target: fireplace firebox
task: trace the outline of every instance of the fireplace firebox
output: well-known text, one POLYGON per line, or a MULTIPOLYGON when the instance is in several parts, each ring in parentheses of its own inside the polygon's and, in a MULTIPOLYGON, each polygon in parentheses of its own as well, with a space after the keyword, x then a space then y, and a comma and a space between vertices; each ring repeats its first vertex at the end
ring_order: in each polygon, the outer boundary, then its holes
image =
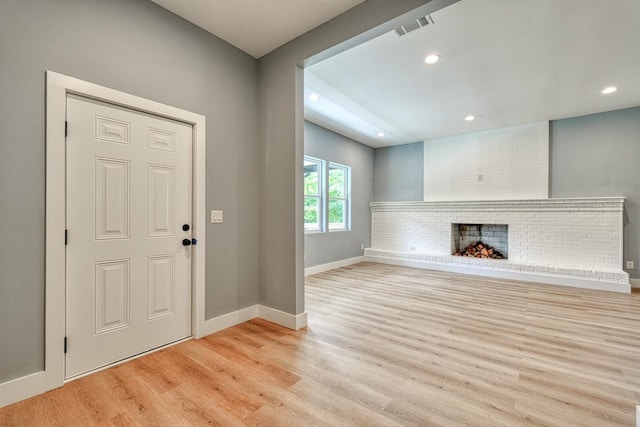
POLYGON ((504 224, 466 224, 452 223, 451 230, 451 254, 459 256, 469 256, 477 258, 498 259, 508 259, 508 225, 504 224))

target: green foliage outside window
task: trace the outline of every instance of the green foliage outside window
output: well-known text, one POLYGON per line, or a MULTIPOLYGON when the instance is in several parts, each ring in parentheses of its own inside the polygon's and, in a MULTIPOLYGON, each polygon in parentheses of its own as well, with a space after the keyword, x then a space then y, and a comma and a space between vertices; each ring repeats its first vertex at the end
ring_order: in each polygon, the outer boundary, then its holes
POLYGON ((304 167, 304 223, 305 231, 324 231, 325 226, 330 230, 341 230, 349 228, 347 223, 349 188, 349 167, 328 163, 328 171, 324 169, 326 164, 324 161, 305 156, 304 167))
POLYGON ((319 230, 318 202, 318 198, 305 197, 304 204, 304 214, 305 230, 319 230))
POLYGON ((320 165, 318 161, 310 161, 305 159, 304 168, 304 192, 305 196, 304 201, 304 226, 306 231, 316 231, 320 230, 320 178, 319 167, 320 165))
POLYGON ((334 224, 339 225, 339 229, 344 227, 344 200, 330 200, 329 205, 329 220, 330 226, 334 224))
POLYGON ((345 170, 341 168, 337 168, 333 166, 330 166, 329 173, 329 198, 345 198, 345 170))
POLYGON ((346 168, 330 164, 329 169, 329 207, 328 205, 329 225, 329 229, 342 229, 346 228, 346 212, 345 208, 346 198, 346 185, 347 181, 346 168))

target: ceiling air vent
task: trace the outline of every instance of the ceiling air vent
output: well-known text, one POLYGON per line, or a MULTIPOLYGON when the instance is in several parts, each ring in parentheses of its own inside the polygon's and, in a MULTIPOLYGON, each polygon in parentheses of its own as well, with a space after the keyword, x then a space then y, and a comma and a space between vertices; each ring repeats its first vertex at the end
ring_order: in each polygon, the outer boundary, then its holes
POLYGON ((402 26, 400 27, 399 27, 394 30, 394 34, 398 37, 400 37, 408 33, 407 32, 402 26))
POLYGON ((399 37, 403 36, 413 31, 423 27, 427 25, 434 24, 434 22, 430 15, 426 15, 408 23, 397 28, 393 31, 396 36, 399 37))
POLYGON ((434 22, 431 16, 430 15, 426 15, 417 19, 417 21, 421 28, 427 25, 434 24, 434 22))

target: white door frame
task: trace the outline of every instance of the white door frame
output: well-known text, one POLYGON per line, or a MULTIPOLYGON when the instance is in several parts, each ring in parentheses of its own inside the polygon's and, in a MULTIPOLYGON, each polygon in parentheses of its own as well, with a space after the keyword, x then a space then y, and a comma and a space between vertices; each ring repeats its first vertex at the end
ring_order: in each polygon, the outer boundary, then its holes
POLYGON ((45 293, 45 354, 44 389, 48 390, 64 385, 65 288, 66 274, 65 236, 66 198, 66 158, 65 127, 67 94, 75 94, 186 123, 193 125, 192 180, 193 186, 192 209, 192 221, 193 237, 199 240, 192 253, 192 335, 197 338, 204 336, 205 314, 205 236, 206 232, 205 197, 205 116, 166 105, 50 71, 46 71, 46 196, 45 293))

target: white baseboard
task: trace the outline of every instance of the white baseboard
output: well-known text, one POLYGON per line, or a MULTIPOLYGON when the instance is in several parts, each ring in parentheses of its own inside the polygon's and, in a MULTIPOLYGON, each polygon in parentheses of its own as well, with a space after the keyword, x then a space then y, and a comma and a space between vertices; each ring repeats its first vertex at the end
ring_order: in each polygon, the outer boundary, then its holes
MULTIPOLYGON (((200 338, 242 323, 258 317, 290 329, 299 330, 307 325, 307 312, 295 315, 261 305, 254 305, 239 310, 216 317, 212 319, 206 320, 202 330, 203 334, 200 338)), ((0 384, 0 408, 48 391, 45 371, 42 371, 5 382, 0 384)))
POLYGON ((328 263, 305 268, 305 276, 307 276, 335 269, 362 262, 365 260, 365 256, 359 256, 328 263))
POLYGON ((259 305, 258 308, 258 317, 269 321, 293 330, 298 330, 307 326, 307 314, 306 312, 296 315, 289 314, 275 309, 259 305))
POLYGON ((45 370, 9 381, 0 384, 0 408, 6 406, 47 391, 45 376, 45 370))
POLYGON ((234 312, 228 313, 206 321, 203 330, 203 337, 256 318, 261 318, 290 329, 297 330, 306 326, 307 322, 307 312, 297 315, 290 314, 276 309, 260 305, 255 305, 234 312))
POLYGON ((629 281, 632 289, 633 288, 639 288, 640 290, 640 279, 630 278, 629 281))
POLYGON ((258 305, 254 305, 249 307, 219 316, 205 321, 204 327, 202 329, 202 336, 196 337, 197 339, 220 331, 258 317, 258 305))

